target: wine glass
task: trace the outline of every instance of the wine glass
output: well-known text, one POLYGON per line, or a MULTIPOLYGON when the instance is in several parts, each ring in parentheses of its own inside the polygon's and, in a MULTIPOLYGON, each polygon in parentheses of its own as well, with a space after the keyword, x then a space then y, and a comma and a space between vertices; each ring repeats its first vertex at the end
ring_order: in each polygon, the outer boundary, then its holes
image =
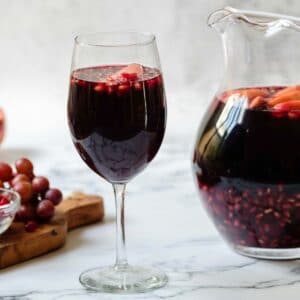
POLYGON ((103 32, 76 36, 73 55, 70 82, 68 105, 68 121, 73 142, 82 159, 92 170, 112 184, 115 198, 116 214, 116 261, 114 266, 91 269, 81 274, 80 281, 83 286, 93 290, 117 293, 123 293, 144 292, 164 286, 167 281, 167 276, 161 271, 151 267, 129 266, 126 255, 124 205, 126 184, 146 167, 154 157, 159 149, 163 139, 166 125, 166 102, 161 70, 155 36, 153 34, 133 32, 103 32))

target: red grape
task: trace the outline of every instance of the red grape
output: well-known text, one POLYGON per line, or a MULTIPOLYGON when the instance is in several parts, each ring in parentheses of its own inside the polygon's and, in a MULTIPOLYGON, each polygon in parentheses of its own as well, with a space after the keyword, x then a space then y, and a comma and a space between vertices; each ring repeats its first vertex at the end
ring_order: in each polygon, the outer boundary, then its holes
POLYGON ((34 219, 36 216, 36 211, 34 206, 32 205, 21 205, 19 211, 17 213, 17 220, 24 222, 34 219))
POLYGON ((21 221, 22 221, 22 222, 27 220, 27 210, 25 205, 21 205, 16 215, 16 220, 21 221))
POLYGON ((2 162, 0 162, 0 180, 6 182, 4 181, 8 181, 11 180, 13 176, 13 172, 12 169, 9 164, 2 162))
POLYGON ((33 173, 33 165, 31 161, 25 158, 19 158, 15 163, 16 169, 19 174, 23 174, 30 175, 33 173))
POLYGON ((44 220, 48 220, 52 218, 54 214, 55 209, 53 203, 49 200, 45 199, 40 202, 37 207, 37 213, 38 217, 44 220))
POLYGON ((18 182, 13 186, 13 190, 20 194, 21 199, 22 203, 26 203, 30 201, 33 195, 32 186, 29 182, 21 181, 19 182, 18 182))
POLYGON ((46 177, 40 176, 38 176, 33 179, 32 184, 33 192, 36 193, 44 193, 49 187, 49 181, 46 177))
MULTIPOLYGON (((20 158, 15 162, 16 172, 14 175, 12 168, 7 164, 3 162, 0 162, 0 188, 5 187, 5 182, 8 182, 11 188, 21 196, 21 205, 19 210, 16 215, 16 220, 23 222, 26 232, 34 232, 38 227, 38 220, 47 221, 51 219, 56 211, 54 206, 60 203, 63 197, 61 191, 57 189, 49 189, 50 184, 48 179, 46 177, 40 176, 35 177, 34 172, 34 168, 32 162, 26 158, 20 158), (45 196, 45 199, 41 198, 45 196)), ((0 203, 1 205, 1 198, 0 203)))
POLYGON ((37 194, 33 194, 32 199, 31 197, 30 203, 36 206, 37 206, 37 205, 40 201, 39 195, 37 194))
POLYGON ((54 205, 58 205, 62 200, 63 196, 61 191, 60 190, 55 188, 52 188, 48 190, 45 195, 45 199, 47 199, 51 201, 54 205))
POLYGON ((38 223, 36 221, 32 220, 30 221, 28 221, 25 225, 25 230, 28 232, 34 232, 38 227, 38 223))
POLYGON ((34 173, 29 173, 31 174, 26 174, 26 175, 29 179, 31 182, 35 176, 34 173))
POLYGON ((26 182, 30 182, 30 180, 27 175, 23 174, 17 174, 11 181, 11 186, 13 186, 17 184, 19 182, 24 181, 26 182))

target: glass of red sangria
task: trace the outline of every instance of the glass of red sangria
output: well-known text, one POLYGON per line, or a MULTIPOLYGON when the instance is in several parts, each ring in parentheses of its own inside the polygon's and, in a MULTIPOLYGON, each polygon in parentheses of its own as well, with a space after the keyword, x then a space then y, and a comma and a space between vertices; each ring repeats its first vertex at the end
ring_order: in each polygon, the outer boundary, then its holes
POLYGON ((242 11, 231 8, 226 8, 215 12, 209 18, 208 23, 221 34, 225 51, 225 74, 220 87, 210 106, 198 131, 193 158, 193 170, 196 183, 205 207, 219 232, 235 251, 244 255, 268 259, 291 259, 300 257, 300 78, 297 66, 300 58, 299 48, 300 44, 300 19, 292 17, 260 12, 242 11))
POLYGON ((164 136, 166 124, 166 102, 162 75, 156 43, 155 36, 151 34, 130 32, 126 33, 97 33, 81 35, 76 37, 73 55, 68 104, 68 122, 73 142, 83 161, 97 174, 113 185, 115 199, 116 213, 116 261, 114 266, 92 269, 81 274, 80 281, 85 287, 95 290, 116 293, 125 293, 144 292, 164 286, 167 281, 166 275, 158 269, 150 267, 130 266, 127 261, 125 245, 125 221, 124 212, 125 190, 126 184, 146 168, 153 159, 160 148, 164 136))

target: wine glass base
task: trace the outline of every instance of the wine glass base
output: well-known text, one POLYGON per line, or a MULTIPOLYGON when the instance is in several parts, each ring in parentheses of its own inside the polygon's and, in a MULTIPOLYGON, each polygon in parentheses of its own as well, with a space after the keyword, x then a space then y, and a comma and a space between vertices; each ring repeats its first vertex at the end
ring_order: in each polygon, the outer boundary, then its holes
POLYGON ((121 294, 142 293, 163 287, 168 281, 167 276, 163 272, 158 269, 150 267, 128 266, 116 267, 107 267, 91 269, 86 271, 81 274, 79 279, 81 284, 86 288, 96 291, 103 292, 121 294))

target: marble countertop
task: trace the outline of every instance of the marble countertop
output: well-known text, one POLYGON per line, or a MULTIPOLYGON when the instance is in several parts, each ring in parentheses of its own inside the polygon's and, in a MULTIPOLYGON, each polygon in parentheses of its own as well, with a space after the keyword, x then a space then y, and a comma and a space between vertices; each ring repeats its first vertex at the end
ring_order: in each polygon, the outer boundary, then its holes
MULTIPOLYGON (((170 102, 168 130, 161 150, 155 159, 145 171, 128 184, 126 208, 127 240, 128 254, 130 263, 158 266, 167 272, 169 283, 163 288, 147 294, 130 295, 124 296, 97 293, 85 290, 78 281, 79 274, 89 268, 113 263, 115 242, 114 213, 112 187, 94 174, 83 164, 72 145, 64 122, 50 122, 46 134, 42 134, 46 127, 42 127, 40 131, 32 129, 29 141, 24 128, 12 126, 6 142, 0 152, 1 158, 11 161, 20 156, 29 156, 36 163, 36 173, 47 174, 54 185, 63 189, 66 194, 73 190, 82 190, 86 192, 101 194, 105 199, 106 213, 105 222, 78 229, 69 233, 66 245, 62 248, 49 254, 0 271, 0 299, 7 300, 17 299, 32 300, 61 299, 65 300, 90 299, 174 299, 178 300, 195 299, 262 299, 298 299, 300 291, 300 261, 276 262, 249 259, 236 254, 222 241, 204 211, 196 192, 191 172, 191 152, 201 108, 187 111, 179 104, 174 105, 170 102), (185 121, 189 115, 189 122, 185 121)), ((63 109, 62 105, 55 108, 49 107, 49 116, 63 109)), ((19 110, 11 108, 7 113, 15 116, 19 110)))

